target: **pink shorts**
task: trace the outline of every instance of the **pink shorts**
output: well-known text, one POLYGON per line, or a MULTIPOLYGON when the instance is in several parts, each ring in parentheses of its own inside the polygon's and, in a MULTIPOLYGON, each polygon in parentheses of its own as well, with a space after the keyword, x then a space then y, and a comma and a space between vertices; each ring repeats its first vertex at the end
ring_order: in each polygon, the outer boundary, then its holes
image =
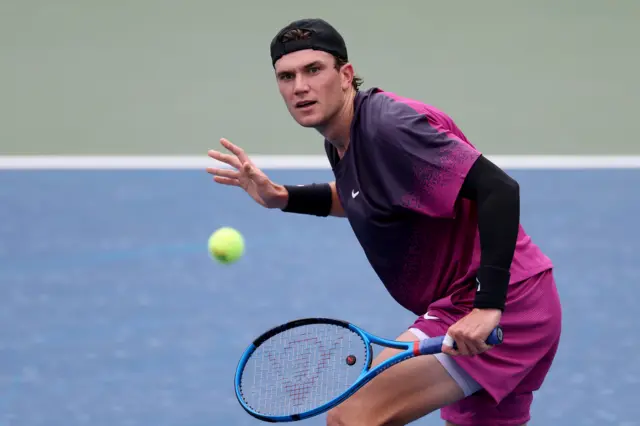
MULTIPOLYGON (((515 426, 524 424, 531 419, 530 410, 533 398, 533 392, 539 389, 548 373, 559 345, 562 315, 559 297, 551 269, 522 282, 510 285, 508 300, 500 322, 504 332, 504 342, 479 356, 471 357, 440 355, 439 360, 468 395, 461 400, 441 409, 441 418, 458 426, 515 426)), ((436 336, 446 334, 447 328, 467 313, 468 309, 460 310, 460 306, 440 301, 431 306, 426 314, 418 318, 410 328, 416 335, 436 336)))

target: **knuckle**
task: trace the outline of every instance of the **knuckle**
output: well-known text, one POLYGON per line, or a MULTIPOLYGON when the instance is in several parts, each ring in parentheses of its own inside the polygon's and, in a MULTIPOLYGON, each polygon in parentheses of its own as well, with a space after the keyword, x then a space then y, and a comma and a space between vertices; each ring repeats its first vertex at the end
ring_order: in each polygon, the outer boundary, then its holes
POLYGON ((459 332, 456 337, 458 339, 456 340, 464 341, 468 341, 469 339, 469 337, 467 333, 463 332, 459 332))

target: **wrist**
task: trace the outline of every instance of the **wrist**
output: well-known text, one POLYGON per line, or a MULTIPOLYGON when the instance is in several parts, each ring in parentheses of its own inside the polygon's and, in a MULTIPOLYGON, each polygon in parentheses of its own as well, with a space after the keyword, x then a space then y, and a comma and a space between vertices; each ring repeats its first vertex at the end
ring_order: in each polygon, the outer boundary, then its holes
POLYGON ((285 212, 312 215, 326 217, 331 213, 332 201, 332 192, 330 184, 326 183, 318 184, 313 184, 307 185, 285 185, 283 194, 286 190, 286 194, 281 197, 286 200, 281 210, 285 212))
POLYGON ((285 209, 287 206, 289 198, 289 192, 285 186, 278 184, 274 184, 275 188, 275 194, 274 198, 275 202, 272 204, 272 208, 285 209))
POLYGON ((472 309, 472 312, 477 312, 494 313, 500 315, 501 315, 503 311, 501 309, 495 308, 484 308, 476 307, 472 309))

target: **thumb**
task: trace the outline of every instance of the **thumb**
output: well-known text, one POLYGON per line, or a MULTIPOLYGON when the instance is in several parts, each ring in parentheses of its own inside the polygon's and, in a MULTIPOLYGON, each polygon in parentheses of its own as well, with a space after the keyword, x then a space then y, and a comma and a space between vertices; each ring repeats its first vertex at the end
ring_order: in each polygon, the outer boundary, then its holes
POLYGON ((456 347, 454 340, 451 335, 447 333, 444 338, 443 341, 442 348, 442 352, 454 356, 459 354, 456 347))
POLYGON ((248 162, 243 165, 243 169, 249 178, 257 184, 260 185, 264 185, 266 180, 264 175, 261 173, 259 173, 259 169, 258 169, 253 165, 248 162))
POLYGON ((453 351, 454 347, 454 340, 452 336, 448 333, 444 336, 443 343, 443 347, 452 349, 453 351))
POLYGON ((249 162, 245 163, 244 163, 243 167, 244 171, 248 176, 251 180, 255 180, 255 179, 258 175, 256 168, 250 163, 249 162))

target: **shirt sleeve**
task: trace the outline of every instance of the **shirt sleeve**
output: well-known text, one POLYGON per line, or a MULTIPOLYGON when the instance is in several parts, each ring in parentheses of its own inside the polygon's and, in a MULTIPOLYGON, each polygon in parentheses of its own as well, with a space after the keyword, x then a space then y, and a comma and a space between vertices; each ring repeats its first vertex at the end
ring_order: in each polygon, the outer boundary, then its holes
POLYGON ((418 111, 413 107, 399 102, 388 108, 377 130, 377 141, 385 171, 385 183, 387 195, 394 207, 399 207, 433 217, 444 218, 454 218, 457 199, 466 176, 472 166, 481 154, 473 146, 456 134, 449 121, 438 117, 430 117, 427 113, 418 111))

